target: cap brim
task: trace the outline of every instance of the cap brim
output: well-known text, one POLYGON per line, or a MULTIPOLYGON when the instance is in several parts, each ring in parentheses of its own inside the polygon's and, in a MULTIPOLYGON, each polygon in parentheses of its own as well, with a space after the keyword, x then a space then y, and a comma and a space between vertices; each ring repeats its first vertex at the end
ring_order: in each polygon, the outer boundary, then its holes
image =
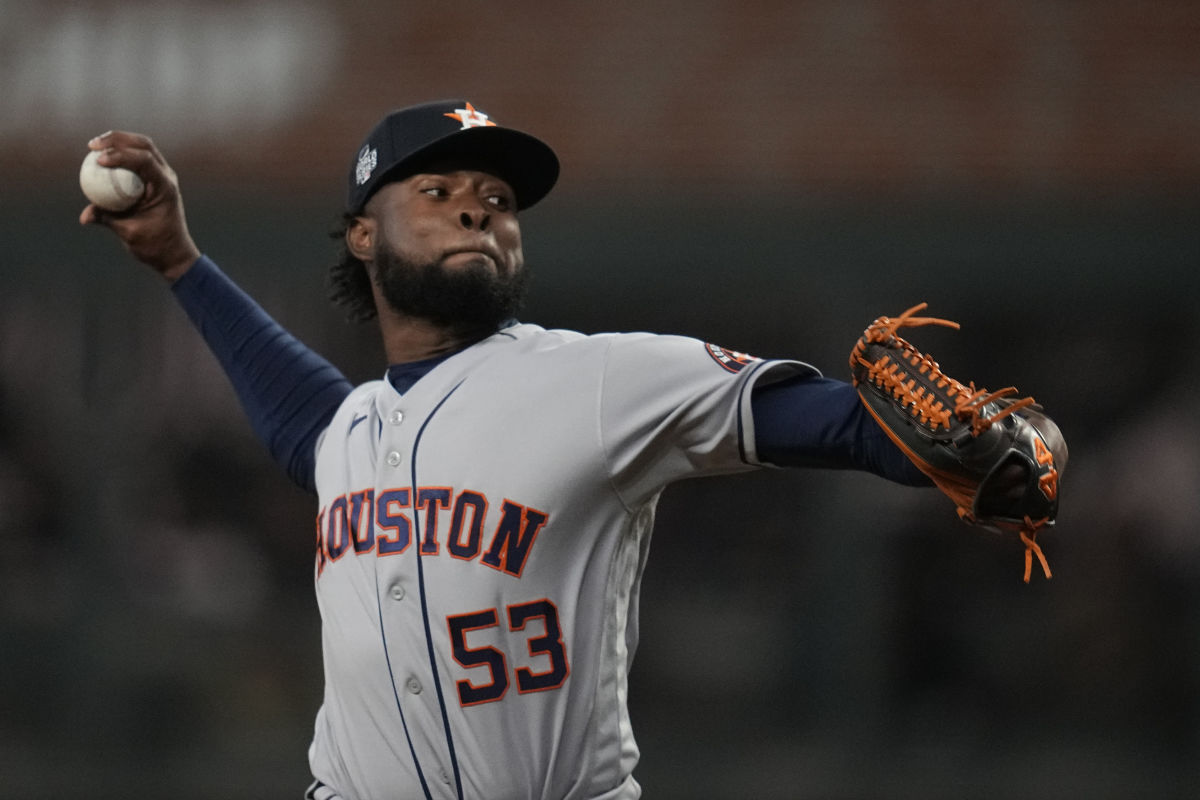
POLYGON ((546 196, 556 182, 560 169, 558 159, 550 147, 535 137, 514 129, 488 126, 468 128, 454 132, 419 149, 372 178, 365 188, 363 204, 383 185, 419 172, 423 166, 443 160, 460 166, 479 169, 501 178, 511 186, 515 194, 518 209, 528 208, 546 196))

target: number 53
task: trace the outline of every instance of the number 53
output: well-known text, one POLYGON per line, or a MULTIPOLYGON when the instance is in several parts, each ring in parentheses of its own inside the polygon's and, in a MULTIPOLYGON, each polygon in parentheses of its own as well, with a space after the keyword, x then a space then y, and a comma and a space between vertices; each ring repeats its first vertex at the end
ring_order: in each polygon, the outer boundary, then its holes
MULTIPOLYGON (((546 665, 547 661, 518 667, 514 671, 518 690, 521 694, 556 689, 562 686, 570 673, 555 604, 545 599, 506 607, 508 629, 512 632, 524 631, 530 623, 541 628, 527 639, 530 658, 548 657, 548 668, 536 672, 533 667, 546 665)), ((497 609, 486 610, 451 616, 447 619, 454 660, 467 669, 485 667, 490 671, 490 683, 477 686, 467 679, 458 680, 456 684, 461 705, 468 706, 500 700, 509 688, 507 660, 504 652, 492 646, 467 647, 467 633, 498 627, 500 623, 497 609)))

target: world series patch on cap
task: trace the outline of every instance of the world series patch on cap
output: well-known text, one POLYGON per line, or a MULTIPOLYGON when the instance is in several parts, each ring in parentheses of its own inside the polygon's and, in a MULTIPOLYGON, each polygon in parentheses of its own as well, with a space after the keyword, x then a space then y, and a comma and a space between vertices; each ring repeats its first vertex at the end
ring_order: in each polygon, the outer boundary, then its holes
POLYGON ((369 134, 357 153, 349 173, 347 211, 358 215, 372 195, 386 183, 404 179, 432 162, 446 160, 463 167, 481 169, 504 179, 515 191, 518 209, 528 208, 543 198, 555 184, 559 171, 559 162, 553 150, 536 137, 515 129, 500 126, 486 113, 464 100, 442 100, 399 109, 386 115, 369 134))

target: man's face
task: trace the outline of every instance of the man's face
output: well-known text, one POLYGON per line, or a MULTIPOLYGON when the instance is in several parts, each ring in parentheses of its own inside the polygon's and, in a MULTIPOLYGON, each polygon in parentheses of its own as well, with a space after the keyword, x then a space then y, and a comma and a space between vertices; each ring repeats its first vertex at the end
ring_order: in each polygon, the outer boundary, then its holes
POLYGON ((382 187, 370 200, 363 214, 375 222, 374 278, 383 299, 398 313, 422 318, 462 331, 481 329, 491 330, 516 313, 524 294, 525 272, 514 192, 506 182, 485 172, 463 169, 423 172, 382 187))

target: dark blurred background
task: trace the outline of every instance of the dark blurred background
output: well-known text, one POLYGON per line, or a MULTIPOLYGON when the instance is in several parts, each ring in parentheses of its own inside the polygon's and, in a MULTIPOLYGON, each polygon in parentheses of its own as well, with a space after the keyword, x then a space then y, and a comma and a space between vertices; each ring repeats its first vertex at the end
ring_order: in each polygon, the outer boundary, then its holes
POLYGON ((324 299, 332 226, 361 136, 388 109, 433 98, 465 97, 503 123, 532 131, 556 146, 564 167, 558 190, 522 220, 535 281, 526 320, 590 332, 639 329, 688 334, 758 355, 800 357, 841 378, 852 341, 873 318, 924 301, 963 330, 922 329, 911 337, 956 377, 1032 392, 1059 421, 1072 447, 1058 526, 1042 540, 1055 577, 1022 585, 1023 549, 1013 541, 964 527, 938 492, 904 490, 864 474, 777 471, 681 484, 666 492, 643 592, 643 642, 632 672, 632 715, 644 756, 637 772, 649 798, 1164 798, 1200 796, 1200 440, 1195 419, 1200 245, 1200 4, 1195 2, 862 0, 612 3, 56 2, 0 0, 0 476, 0 797, 298 798, 307 782, 306 750, 322 687, 318 615, 311 588, 314 501, 286 481, 251 435, 223 376, 157 277, 132 262, 106 230, 80 228, 77 171, 89 137, 114 127, 151 134, 181 176, 192 230, 203 249, 293 331, 358 381, 380 376, 384 362, 373 328, 349 325, 324 299))

